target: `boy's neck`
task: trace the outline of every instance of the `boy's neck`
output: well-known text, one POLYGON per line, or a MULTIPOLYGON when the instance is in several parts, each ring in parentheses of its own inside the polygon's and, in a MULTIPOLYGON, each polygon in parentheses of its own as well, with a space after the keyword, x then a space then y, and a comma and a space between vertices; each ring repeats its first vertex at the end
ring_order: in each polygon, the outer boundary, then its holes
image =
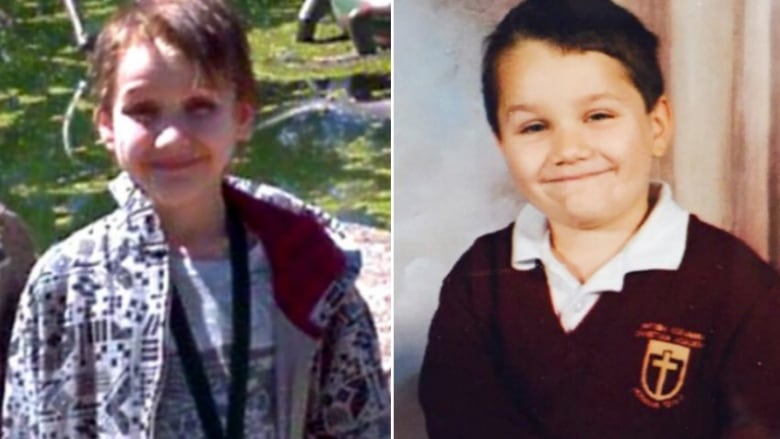
POLYGON ((229 249, 229 241, 226 231, 226 212, 224 202, 220 192, 218 197, 206 197, 186 203, 169 206, 156 206, 157 213, 160 217, 166 240, 172 251, 176 251, 193 259, 214 259, 224 257, 229 249))
POLYGON ((656 203, 658 194, 651 191, 647 203, 633 214, 610 226, 590 229, 582 229, 561 224, 549 223, 550 231, 551 246, 553 253, 580 282, 584 283, 611 259, 621 251, 636 233, 644 222, 656 203))

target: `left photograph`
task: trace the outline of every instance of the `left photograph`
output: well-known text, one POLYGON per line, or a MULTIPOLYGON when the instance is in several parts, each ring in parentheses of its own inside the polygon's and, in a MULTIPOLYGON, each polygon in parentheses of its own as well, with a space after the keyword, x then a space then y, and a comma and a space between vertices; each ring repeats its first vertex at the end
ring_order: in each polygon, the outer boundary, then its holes
POLYGON ((2 437, 197 438, 391 438, 390 388, 392 356, 390 262, 391 0, 65 0, 61 2, 25 0, 0 6, 0 363, 3 367, 2 437))

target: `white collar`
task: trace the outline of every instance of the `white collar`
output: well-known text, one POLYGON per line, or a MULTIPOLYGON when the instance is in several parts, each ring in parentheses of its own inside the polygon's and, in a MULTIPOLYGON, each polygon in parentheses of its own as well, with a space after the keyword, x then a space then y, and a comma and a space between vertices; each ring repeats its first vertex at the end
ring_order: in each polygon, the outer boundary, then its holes
MULTIPOLYGON (((622 291, 624 275, 631 272, 649 270, 677 270, 682 260, 686 245, 689 213, 680 207, 672 198, 671 188, 665 183, 653 182, 653 188, 660 187, 658 199, 646 220, 622 250, 593 275, 586 284, 589 289, 604 291, 622 291)), ((519 270, 529 270, 536 266, 537 261, 544 262, 552 257, 547 220, 544 214, 530 204, 522 208, 515 221, 512 239, 512 266, 519 270)))

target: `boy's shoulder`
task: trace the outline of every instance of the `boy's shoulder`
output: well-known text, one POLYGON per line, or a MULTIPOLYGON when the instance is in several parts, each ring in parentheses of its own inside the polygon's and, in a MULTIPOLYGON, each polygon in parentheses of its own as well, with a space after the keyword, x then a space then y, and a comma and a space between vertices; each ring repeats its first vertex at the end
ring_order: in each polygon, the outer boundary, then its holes
POLYGON ((476 276, 511 269, 512 233, 515 223, 513 222, 503 228, 484 234, 476 238, 469 248, 462 254, 449 273, 448 277, 469 276, 476 276))
POLYGON ((757 263, 767 268, 771 268, 748 244, 734 234, 702 220, 695 215, 691 213, 686 248, 686 252, 691 253, 691 257, 701 257, 710 260, 719 260, 723 263, 732 263, 743 262, 752 264, 757 263))
POLYGON ((312 218, 325 227, 335 226, 336 221, 323 210, 317 206, 306 202, 289 192, 281 188, 264 183, 238 177, 234 176, 228 176, 225 181, 229 186, 259 201, 269 204, 275 208, 293 215, 312 218))
POLYGON ((87 269, 96 269, 106 265, 108 257, 124 248, 126 252, 130 245, 131 235, 127 233, 127 215, 120 209, 116 209, 75 231, 65 238, 49 247, 41 256, 31 272, 30 279, 53 276, 57 277, 66 275, 75 270, 82 272, 87 269))
POLYGON ((298 220, 312 222, 318 226, 338 246, 344 250, 356 250, 355 244, 349 239, 346 226, 318 206, 308 203, 281 188, 267 184, 233 176, 229 176, 226 181, 229 186, 254 200, 265 204, 278 212, 285 221, 294 221, 298 220))
POLYGON ((738 279, 759 283, 764 283, 780 285, 780 276, 777 271, 746 243, 735 235, 702 220, 695 215, 691 215, 688 232, 685 254, 680 270, 686 270, 700 273, 714 279, 721 278, 734 282, 738 279))

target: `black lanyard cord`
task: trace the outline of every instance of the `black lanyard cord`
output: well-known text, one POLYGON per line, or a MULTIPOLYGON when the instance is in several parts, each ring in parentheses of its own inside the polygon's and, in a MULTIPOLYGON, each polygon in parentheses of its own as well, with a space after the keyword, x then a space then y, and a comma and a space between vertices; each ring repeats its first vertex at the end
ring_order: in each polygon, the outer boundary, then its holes
POLYGON ((244 418, 247 392, 250 333, 250 300, 249 277, 246 235, 241 220, 234 207, 227 205, 227 229, 230 245, 230 255, 232 282, 232 298, 233 342, 231 350, 229 400, 226 432, 222 427, 207 375, 187 318, 185 310, 175 286, 171 283, 172 292, 171 313, 171 327, 178 350, 186 381, 194 400, 201 423, 207 438, 212 439, 239 439, 243 437, 244 429, 244 418))

